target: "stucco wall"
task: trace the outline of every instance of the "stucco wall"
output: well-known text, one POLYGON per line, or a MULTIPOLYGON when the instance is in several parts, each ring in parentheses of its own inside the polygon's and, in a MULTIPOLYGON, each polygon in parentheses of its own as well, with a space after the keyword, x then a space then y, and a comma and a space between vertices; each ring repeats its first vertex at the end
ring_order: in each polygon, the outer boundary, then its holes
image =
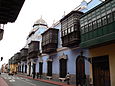
MULTIPOLYGON (((55 74, 59 74, 59 56, 62 56, 64 52, 65 56, 66 54, 68 58, 67 63, 67 72, 69 72, 71 74, 76 74, 76 59, 79 54, 80 56, 80 53, 81 49, 79 48, 75 48, 73 49, 69 49, 60 51, 51 55, 52 59, 53 59, 52 68, 52 73, 55 74)), ((47 62, 46 61, 49 56, 44 56, 43 59, 43 72, 46 73, 47 73, 47 62)), ((85 67, 85 73, 89 75, 89 62, 85 61, 85 65, 86 69, 85 67)), ((88 57, 89 53, 88 55, 88 50, 86 49, 85 48, 83 52, 85 53, 83 55, 87 57, 88 57)))

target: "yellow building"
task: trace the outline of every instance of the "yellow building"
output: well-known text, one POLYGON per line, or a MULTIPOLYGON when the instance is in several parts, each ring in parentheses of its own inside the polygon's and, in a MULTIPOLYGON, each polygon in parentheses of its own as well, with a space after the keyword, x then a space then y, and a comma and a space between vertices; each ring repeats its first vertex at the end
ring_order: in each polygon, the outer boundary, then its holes
MULTIPOLYGON (((98 81, 93 82, 96 84, 99 83, 103 83, 105 81, 107 82, 104 84, 110 83, 112 84, 110 85, 112 86, 114 86, 115 84, 115 44, 109 44, 109 45, 98 47, 89 49, 91 60, 92 58, 92 63, 90 69, 91 67, 91 77, 96 77, 97 77, 98 81)), ((97 85, 100 86, 100 84, 97 85)), ((109 85, 107 85, 107 86, 111 86, 109 85)), ((94 79, 96 78, 92 78, 94 79)), ((104 85, 102 85, 104 86, 106 85, 104 85)))
POLYGON ((10 73, 17 73, 18 71, 18 65, 14 56, 9 60, 9 63, 10 73))
POLYGON ((10 72, 13 73, 17 73, 18 64, 10 64, 10 72))

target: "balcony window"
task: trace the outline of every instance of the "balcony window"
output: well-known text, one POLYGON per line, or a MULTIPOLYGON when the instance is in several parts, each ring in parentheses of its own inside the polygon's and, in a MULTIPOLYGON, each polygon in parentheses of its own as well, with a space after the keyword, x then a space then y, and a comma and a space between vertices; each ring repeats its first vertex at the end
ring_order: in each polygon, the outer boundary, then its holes
POLYGON ((69 27, 68 29, 68 33, 71 33, 71 29, 69 27))
POLYGON ((68 29, 64 30, 64 35, 67 35, 67 30, 68 29))
POLYGON ((102 24, 103 26, 107 24, 107 19, 105 15, 102 19, 102 24))
POLYGON ((81 33, 84 34, 84 27, 85 26, 81 27, 81 33))
POLYGON ((109 23, 113 22, 113 18, 111 13, 107 15, 107 17, 108 23, 109 23))
POLYGON ((71 32, 73 32, 74 31, 74 27, 72 26, 71 28, 71 32))
POLYGON ((93 29, 97 29, 97 22, 95 21, 93 21, 93 29))
POLYGON ((97 24, 98 28, 102 26, 101 18, 97 20, 97 24))
POLYGON ((90 32, 92 29, 92 23, 91 24, 90 22, 88 27, 90 32))
POLYGON ((88 31, 88 25, 85 25, 85 30, 84 28, 86 34, 88 31))
POLYGON ((115 22, 115 10, 113 13, 113 18, 115 22))

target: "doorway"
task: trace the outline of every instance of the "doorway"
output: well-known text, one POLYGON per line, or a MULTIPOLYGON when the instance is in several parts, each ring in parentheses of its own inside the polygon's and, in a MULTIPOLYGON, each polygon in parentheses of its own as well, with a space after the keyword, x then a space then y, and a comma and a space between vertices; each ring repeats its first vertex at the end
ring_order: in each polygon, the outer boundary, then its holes
POLYGON ((85 63, 84 56, 78 56, 76 60, 76 85, 79 86, 77 85, 83 86, 85 83, 86 76, 85 75, 85 63))
POLYGON ((100 56, 98 57, 93 57, 92 60, 93 74, 93 80, 94 86, 111 86, 110 83, 110 75, 109 62, 109 56, 100 56))

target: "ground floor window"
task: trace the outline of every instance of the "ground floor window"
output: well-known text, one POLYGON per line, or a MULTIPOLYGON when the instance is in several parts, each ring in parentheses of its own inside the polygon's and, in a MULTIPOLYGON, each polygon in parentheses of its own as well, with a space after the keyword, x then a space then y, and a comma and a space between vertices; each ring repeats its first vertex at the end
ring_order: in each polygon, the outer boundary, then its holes
POLYGON ((29 76, 31 72, 31 62, 29 62, 29 76))
POLYGON ((22 66, 22 71, 21 71, 23 74, 24 67, 24 63, 22 66))
POLYGON ((43 62, 39 62, 39 75, 42 75, 43 71, 43 62))
POLYGON ((27 65, 25 65, 25 73, 27 73, 27 65))
POLYGON ((37 64, 33 63, 33 71, 32 75, 33 73, 33 78, 35 78, 36 72, 36 65, 37 64))
POLYGON ((52 61, 47 61, 47 76, 52 76, 52 61))

